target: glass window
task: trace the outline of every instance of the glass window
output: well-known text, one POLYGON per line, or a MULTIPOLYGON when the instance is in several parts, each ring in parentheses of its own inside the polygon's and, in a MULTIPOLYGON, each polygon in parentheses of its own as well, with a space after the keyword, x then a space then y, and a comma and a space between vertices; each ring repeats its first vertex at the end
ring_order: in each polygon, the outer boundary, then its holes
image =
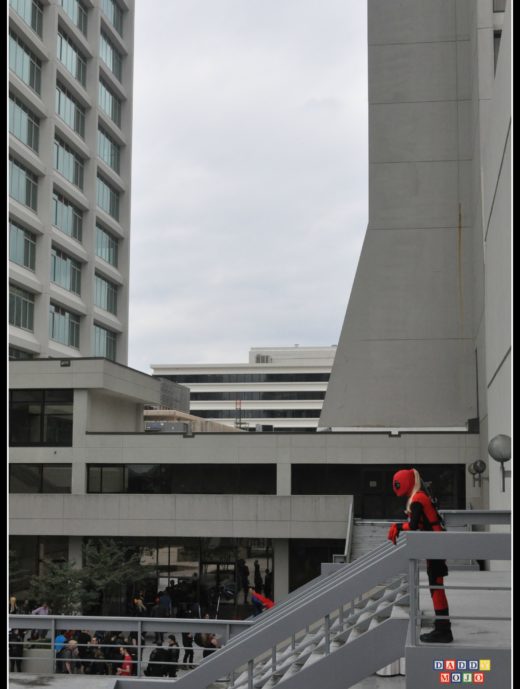
POLYGON ((101 493, 121 493, 125 492, 126 481, 125 480, 125 468, 122 464, 121 466, 105 466, 101 467, 101 493))
POLYGON ((9 166, 9 190, 10 196, 24 205, 29 207, 35 211, 37 210, 37 200, 38 180, 37 176, 17 161, 10 157, 9 166))
POLYGON ((42 27, 43 5, 37 0, 9 0, 9 3, 17 13, 41 38, 42 35, 42 27))
POLYGON ((88 465, 88 492, 114 492, 172 494, 231 494, 272 495, 276 494, 276 466, 263 464, 237 465, 219 465, 205 464, 199 465, 177 464, 129 464, 125 465, 88 465), (104 471, 110 469, 119 472, 125 471, 124 482, 122 475, 118 478, 118 491, 107 491, 104 471))
MULTIPOLYGON (((9 424, 9 442, 11 446, 30 446, 34 445, 57 446, 72 446, 73 400, 73 390, 69 389, 37 390, 24 389, 10 391, 9 424)), ((46 480, 50 485, 53 481, 58 483, 58 479, 52 471, 46 480)))
POLYGON ((102 160, 104 160, 115 172, 119 173, 120 169, 120 146, 109 136, 101 129, 98 129, 98 154, 102 160))
POLYGON ((78 0, 61 0, 61 4, 65 12, 85 36, 87 35, 87 11, 84 5, 78 0))
POLYGON ((101 0, 101 8, 103 12, 107 17, 112 25, 122 37, 123 12, 122 9, 118 6, 114 0, 101 0))
POLYGON ((34 327, 34 295, 20 288, 10 285, 9 298, 9 323, 15 326, 26 330, 33 331, 34 327))
POLYGON ((65 34, 60 30, 58 30, 57 39, 57 56, 71 74, 85 87, 86 82, 86 60, 79 52, 65 34))
POLYGON ((50 277, 51 281, 59 285, 65 289, 79 295, 81 292, 81 264, 56 247, 52 247, 51 254, 51 262, 50 277))
POLYGON ((97 178, 97 205, 106 212, 118 221, 119 219, 119 200, 120 196, 118 192, 114 189, 99 176, 97 178))
POLYGON ((79 348, 79 330, 80 320, 78 316, 52 303, 49 305, 49 338, 61 343, 75 348, 79 348))
MULTIPOLYGON (((319 418, 321 413, 321 409, 312 409, 308 410, 302 409, 263 410, 259 409, 240 409, 240 415, 242 419, 267 419, 290 418, 319 418)), ((238 415, 237 409, 219 410, 207 410, 197 409, 196 415, 204 418, 225 419, 236 419, 238 415)))
POLYGON ((284 374, 280 373, 256 373, 254 374, 177 374, 161 376, 175 382, 184 383, 252 383, 275 382, 311 382, 328 381, 331 373, 290 373, 284 374))
POLYGON ((83 179, 84 167, 83 160, 68 146, 57 137, 54 143, 54 161, 55 169, 59 172, 69 181, 80 189, 83 190, 83 179))
POLYGON ((39 148, 39 118, 32 113, 20 100, 10 94, 9 107, 9 131, 17 138, 37 153, 39 148))
POLYGON ((9 219, 9 256, 10 260, 32 270, 35 268, 35 258, 36 244, 35 235, 17 224, 13 221, 9 219))
POLYGON ((33 464, 10 464, 9 481, 9 493, 37 493, 41 492, 41 465, 33 464))
POLYGON ((116 97, 105 84, 101 79, 99 85, 99 106, 119 128, 121 125, 121 100, 116 97))
POLYGON ((122 57, 110 40, 103 32, 101 32, 100 41, 100 57, 105 63, 117 79, 121 82, 122 66, 122 57))
POLYGON ((210 400, 260 400, 264 401, 287 400, 297 400, 301 401, 308 400, 323 400, 325 397, 325 391, 304 391, 300 392, 284 391, 276 391, 254 392, 250 391, 220 392, 190 392, 190 399, 199 401, 210 400))
POLYGON ((33 353, 13 347, 9 347, 9 360, 30 360, 36 357, 33 353))
POLYGON ((115 362, 116 356, 116 341, 117 335, 114 333, 100 326, 95 324, 93 332, 94 344, 94 356, 104 357, 115 362))
POLYGON ((9 36, 9 68, 25 83, 34 90, 37 94, 41 94, 41 62, 24 44, 11 30, 9 36))
POLYGON ((104 278, 103 278, 97 274, 95 276, 95 305, 113 314, 117 314, 117 286, 104 278))
POLYGON ((96 255, 98 256, 108 263, 116 267, 118 264, 118 240, 98 225, 96 225, 96 255))
POLYGON ((79 241, 82 239, 82 211, 77 208, 69 201, 64 197, 56 192, 53 192, 53 210, 52 221, 53 225, 69 236, 79 241))
POLYGON ((56 113, 77 133, 84 139, 85 121, 85 110, 67 90, 61 84, 56 84, 56 113))
POLYGON ((10 464, 10 476, 9 493, 71 493, 71 465, 14 464, 10 464))

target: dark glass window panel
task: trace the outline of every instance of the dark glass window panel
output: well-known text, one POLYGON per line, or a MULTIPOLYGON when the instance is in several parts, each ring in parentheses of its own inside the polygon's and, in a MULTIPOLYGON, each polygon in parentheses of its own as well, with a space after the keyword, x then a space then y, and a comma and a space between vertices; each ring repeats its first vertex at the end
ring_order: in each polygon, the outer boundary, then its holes
POLYGON ((321 414, 321 409, 303 410, 286 409, 282 410, 259 410, 242 409, 239 413, 236 409, 222 410, 204 410, 196 409, 193 413, 202 418, 225 419, 235 419, 238 415, 243 419, 248 419, 252 418, 257 419, 286 418, 319 418, 321 414))
POLYGON ((41 490, 41 465, 23 464, 10 464, 10 474, 9 493, 39 493, 41 490))
POLYGON ((87 471, 87 489, 89 493, 101 493, 101 467, 97 466, 88 466, 87 471))
POLYGON ((72 446, 72 434, 73 390, 12 390, 10 394, 10 445, 17 446, 43 445, 50 446, 72 446))
MULTIPOLYGON (((354 516, 366 518, 404 519, 405 499, 395 496, 392 487, 392 479, 395 472, 401 469, 413 468, 408 465, 391 466, 371 465, 348 465, 292 464, 292 493, 296 495, 301 494, 345 494, 354 496, 354 516), (370 485, 376 480, 377 486, 370 485)), ((439 500, 439 509, 465 509, 465 488, 464 465, 416 465, 424 482, 430 484, 431 494, 439 500)))
POLYGON ((42 405, 26 402, 19 402, 11 404, 10 415, 10 444, 13 446, 24 446, 37 444, 41 444, 42 428, 42 405))
POLYGON ((48 403, 60 403, 64 402, 73 403, 73 389, 49 389, 45 391, 45 401, 48 403))
POLYGON ((51 405, 46 407, 44 421, 44 439, 47 445, 66 446, 72 446, 72 409, 68 406, 51 405))
POLYGON ((42 482, 42 493, 71 493, 71 478, 72 470, 71 465, 43 465, 42 482))
POLYGON ((288 391, 242 392, 195 392, 191 391, 190 400, 265 400, 323 400, 325 397, 325 391, 292 392, 288 391))
POLYGON ((12 402, 43 402, 43 390, 21 389, 19 390, 12 390, 10 393, 12 402))
POLYGON ((122 464, 121 466, 106 466, 102 467, 102 493, 121 493, 125 492, 125 468, 122 464))
POLYGON ((161 470, 161 465, 139 464, 127 465, 128 484, 126 493, 168 493, 168 489, 167 472, 161 470))
POLYGON ((344 540, 333 539, 327 540, 305 539, 291 539, 289 542, 289 591, 296 589, 321 574, 321 562, 331 562, 334 554, 343 554, 345 545, 344 540))
POLYGON ((305 373, 281 374, 259 373, 257 374, 210 374, 206 375, 196 374, 182 374, 161 375, 160 377, 180 383, 251 383, 274 382, 289 382, 328 381, 331 373, 305 373))
POLYGON ((168 465, 127 464, 129 465, 89 465, 88 470, 88 491, 92 493, 101 492, 147 493, 166 494, 171 493, 222 494, 276 494, 276 466, 259 464, 249 465, 207 465, 180 464, 168 465))

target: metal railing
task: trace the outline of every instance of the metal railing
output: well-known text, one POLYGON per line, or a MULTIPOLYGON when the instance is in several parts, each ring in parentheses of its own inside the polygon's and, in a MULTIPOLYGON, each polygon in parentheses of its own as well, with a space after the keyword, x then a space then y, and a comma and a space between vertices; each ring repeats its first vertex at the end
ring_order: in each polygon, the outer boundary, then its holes
MULTIPOLYGON (((253 624, 253 620, 220 620, 189 618, 102 617, 96 616, 64 615, 32 615, 17 614, 9 616, 9 630, 24 630, 23 639, 8 642, 14 646, 21 644, 24 650, 33 648, 42 651, 41 655, 32 655, 30 661, 47 662, 49 675, 57 671, 57 662, 63 666, 64 660, 56 656, 55 643, 56 636, 61 632, 87 630, 94 632, 112 632, 116 630, 127 639, 108 644, 104 639, 96 645, 78 643, 77 648, 99 648, 103 652, 113 648, 128 647, 133 649, 137 657, 131 661, 137 676, 143 676, 144 664, 171 666, 183 669, 187 663, 181 659, 186 650, 194 652, 194 658, 189 664, 191 668, 199 664, 201 658, 196 658, 209 649, 194 642, 192 647, 181 644, 182 632, 190 632, 193 638, 197 634, 215 634, 220 644, 225 645, 234 636, 253 624), (175 662, 148 660, 146 652, 164 646, 146 641, 146 634, 179 634, 179 660, 175 662), (36 638, 26 638, 32 631, 44 633, 44 637, 36 638)), ((77 667, 91 663, 113 665, 122 664, 123 656, 119 658, 108 657, 101 659, 78 657, 68 662, 77 667)), ((10 660, 28 661, 25 653, 19 655, 10 653, 10 660)))

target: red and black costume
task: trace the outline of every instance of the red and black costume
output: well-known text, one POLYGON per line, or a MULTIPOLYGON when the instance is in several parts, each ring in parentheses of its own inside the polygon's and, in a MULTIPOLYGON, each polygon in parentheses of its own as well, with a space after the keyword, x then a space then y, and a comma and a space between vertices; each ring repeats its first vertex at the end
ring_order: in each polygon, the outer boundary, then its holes
MULTIPOLYGON (((441 518, 430 497, 422 488, 421 480, 417 471, 413 469, 398 471, 393 478, 393 489, 396 496, 409 498, 406 510, 408 522, 392 524, 388 533, 388 539, 395 544, 400 531, 416 530, 425 531, 445 531, 441 518)), ((450 623, 448 602, 444 589, 430 589, 435 616, 443 618, 435 620, 434 630, 428 634, 421 635, 421 640, 427 642, 438 642, 445 643, 453 640, 450 623)), ((427 571, 429 586, 444 586, 444 577, 448 575, 448 568, 445 560, 427 560, 427 571)))

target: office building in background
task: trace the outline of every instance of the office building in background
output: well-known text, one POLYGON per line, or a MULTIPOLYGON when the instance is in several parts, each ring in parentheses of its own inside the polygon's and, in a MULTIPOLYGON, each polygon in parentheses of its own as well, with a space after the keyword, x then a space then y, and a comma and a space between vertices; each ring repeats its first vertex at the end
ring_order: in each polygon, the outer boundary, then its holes
POLYGON ((190 410, 193 415, 247 431, 302 432, 312 432, 316 430, 336 350, 335 346, 312 347, 296 345, 292 347, 256 347, 249 350, 249 363, 223 364, 180 364, 176 365, 152 364, 153 375, 187 386, 190 390, 190 410))
POLYGON ((12 359, 101 356, 126 365, 128 356, 128 323, 134 17, 134 0, 50 0, 9 0, 9 352, 12 359))

